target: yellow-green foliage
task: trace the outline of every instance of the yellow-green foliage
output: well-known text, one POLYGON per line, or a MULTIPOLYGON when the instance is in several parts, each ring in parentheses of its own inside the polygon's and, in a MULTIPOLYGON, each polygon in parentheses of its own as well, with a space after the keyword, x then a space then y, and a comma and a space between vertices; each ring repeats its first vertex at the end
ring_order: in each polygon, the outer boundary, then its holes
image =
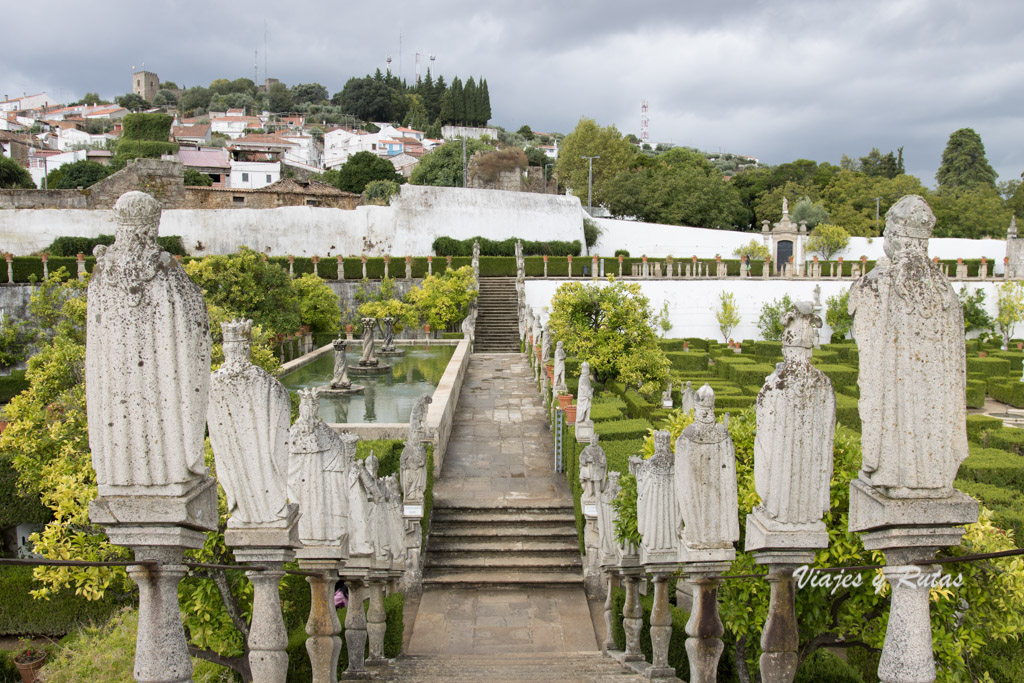
POLYGON ((447 270, 443 275, 429 275, 419 287, 415 287, 405 296, 405 302, 411 305, 420 321, 430 325, 433 330, 440 330, 463 319, 468 312, 468 305, 477 297, 478 293, 471 266, 464 266, 456 270, 447 270))
POLYGON ((299 296, 300 318, 302 324, 309 325, 314 333, 327 332, 336 332, 339 328, 341 317, 338 297, 330 287, 317 275, 307 273, 293 280, 291 285, 299 296))

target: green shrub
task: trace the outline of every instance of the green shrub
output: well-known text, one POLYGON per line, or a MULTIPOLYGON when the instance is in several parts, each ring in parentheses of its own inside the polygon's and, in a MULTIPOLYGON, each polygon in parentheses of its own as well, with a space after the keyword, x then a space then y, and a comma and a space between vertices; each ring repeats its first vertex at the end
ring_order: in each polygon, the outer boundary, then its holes
POLYGON ((847 427, 858 432, 861 430, 861 422, 858 407, 858 399, 837 392, 836 397, 836 413, 837 423, 847 427))
POLYGON ((465 335, 461 332, 444 332, 440 335, 442 339, 463 339, 465 335))
POLYGON ((970 455, 960 466, 958 477, 964 480, 990 484, 996 486, 1013 489, 1019 493, 1024 493, 1024 461, 1021 457, 1000 449, 986 448, 970 444, 970 455))
POLYGON ((640 439, 646 436, 652 428, 651 423, 645 419, 629 419, 625 420, 609 421, 595 423, 595 431, 601 436, 601 442, 624 439, 640 439))
POLYGON ((987 435, 987 446, 991 448, 998 448, 1015 454, 1019 456, 1024 454, 1024 430, 1010 427, 1000 427, 1002 428, 990 430, 987 435))
POLYGON ((812 354, 812 361, 816 364, 839 364, 843 361, 836 352, 820 350, 814 350, 812 354))
POLYGON ((1024 679, 1024 640, 1010 640, 1003 642, 995 639, 986 640, 985 648, 981 654, 974 658, 978 665, 975 670, 986 670, 994 683, 1018 683, 1024 679))
POLYGON ((967 400, 967 406, 970 408, 983 408, 985 403, 987 384, 984 380, 972 380, 968 379, 966 384, 967 400))
POLYGON ((624 415, 621 409, 611 405, 594 403, 591 409, 591 419, 596 422, 601 421, 607 421, 623 419, 624 415))
POLYGON ((90 601, 68 589, 56 594, 49 600, 36 600, 28 592, 40 587, 32 577, 33 568, 29 566, 0 565, 0 583, 4 597, 4 608, 0 612, 0 634, 13 636, 32 635, 63 636, 76 628, 91 623, 104 623, 124 602, 118 602, 110 590, 102 600, 90 601))
MULTIPOLYGON (((79 252, 86 255, 87 270, 91 272, 95 260, 91 258, 94 248, 98 245, 109 245, 113 244, 115 237, 109 234, 102 234, 95 237, 61 236, 57 238, 43 251, 51 257, 51 269, 55 257, 62 257, 75 258, 79 252)), ((186 256, 186 251, 181 237, 176 235, 158 236, 159 247, 173 255, 186 256)), ((69 272, 77 272, 73 270, 69 272)))
MULTIPOLYGON (((618 396, 609 391, 605 391, 596 395, 593 400, 593 406, 609 406, 624 411, 626 407, 625 402, 618 396)), ((567 374, 568 372, 568 358, 567 360, 567 374)), ((578 362, 577 364, 577 375, 578 373, 578 362)))
MULTIPOLYGON (((480 256, 515 257, 515 244, 518 238, 512 237, 499 241, 480 237, 458 240, 445 236, 435 238, 431 248, 437 256, 458 256, 471 257, 473 252, 473 242, 480 242, 480 256)), ((524 256, 538 256, 547 255, 556 256, 579 255, 582 246, 578 240, 570 241, 540 241, 522 240, 524 256)), ((515 267, 513 260, 513 275, 515 267)))
POLYGON ((1009 381, 990 381, 988 384, 988 392, 991 397, 997 400, 1010 405, 1016 408, 1024 408, 1024 383, 1017 380, 1011 380, 1009 381))
POLYGON ((29 382, 25 378, 25 370, 14 370, 7 376, 0 376, 0 403, 7 403, 12 398, 28 388, 29 382))
POLYGON ((765 378, 774 372, 776 366, 769 364, 749 363, 744 365, 732 365, 729 371, 732 382, 740 386, 747 385, 763 386, 765 378))
POLYGON ((643 438, 637 438, 635 439, 620 439, 604 441, 603 438, 600 444, 606 455, 608 471, 616 471, 624 473, 628 473, 628 462, 630 457, 636 455, 641 455, 643 452, 643 438))
POLYGON ((824 649, 819 649, 806 658, 797 673, 793 683, 819 683, 825 681, 832 683, 864 683, 864 679, 856 669, 846 662, 824 649))
POLYGON ((858 369, 845 365, 817 364, 814 366, 829 377, 834 387, 850 386, 851 385, 856 386, 859 372, 858 369))
POLYGON ((782 359, 782 345, 780 341, 757 341, 754 345, 754 354, 770 360, 782 359))
POLYGON ((998 430, 1004 425, 1001 419, 980 414, 969 414, 966 419, 968 439, 981 445, 985 445, 985 437, 984 433, 989 430, 998 430))
POLYGON ((1010 361, 1010 372, 1019 377, 1024 369, 1024 352, 1015 350, 1011 351, 999 351, 991 355, 993 357, 1010 361))
MULTIPOLYGON (((50 510, 42 505, 38 497, 22 493, 18 488, 18 475, 6 458, 0 458, 0 529, 16 526, 23 523, 47 523, 52 517, 50 510)), ((4 571, 8 567, 0 567, 0 577, 5 576, 4 571)))
POLYGON ((622 395, 622 399, 626 406, 626 412, 629 417, 639 419, 647 419, 650 415, 651 410, 658 406, 648 401, 634 389, 628 389, 622 395))
POLYGON ((967 372, 983 374, 988 377, 1000 377, 1005 378, 1010 375, 1011 363, 1008 359, 991 356, 982 358, 974 357, 968 357, 966 361, 967 372))
POLYGON ((699 338, 686 338, 682 339, 689 344, 691 351, 695 350, 704 351, 708 351, 709 345, 708 340, 703 339, 699 338))
POLYGON ((1019 548, 1024 540, 1024 500, 1018 492, 989 484, 957 479, 954 483, 957 489, 977 499, 986 507, 993 511, 993 522, 999 527, 1014 534, 1014 540, 1019 548))

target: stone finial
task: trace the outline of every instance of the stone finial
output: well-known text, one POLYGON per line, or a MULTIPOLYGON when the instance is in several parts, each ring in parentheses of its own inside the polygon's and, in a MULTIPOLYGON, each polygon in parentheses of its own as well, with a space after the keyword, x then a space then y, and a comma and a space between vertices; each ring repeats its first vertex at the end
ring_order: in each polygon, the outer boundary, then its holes
POLYGON ((96 249, 97 261, 88 289, 89 307, 85 372, 90 446, 100 495, 179 495, 206 475, 204 444, 207 402, 210 378, 211 344, 208 315, 201 290, 188 278, 177 261, 156 244, 161 208, 154 198, 138 191, 123 194, 115 203, 116 237, 113 246, 96 249))
POLYGON ((727 428, 715 421, 714 410, 715 395, 711 387, 706 383, 696 394, 695 422, 686 428, 676 442, 674 475, 684 528, 682 536, 684 546, 689 550, 728 549, 739 538, 738 517, 738 499, 734 448, 727 428))
POLYGON ((849 308, 859 349, 859 377, 863 459, 859 479, 892 498, 949 497, 958 467, 967 456, 964 330, 962 307, 947 279, 927 258, 927 239, 935 219, 922 197, 906 196, 888 211, 884 247, 891 260, 883 260, 850 288, 849 308))
POLYGON ((210 439, 216 462, 218 479, 226 494, 230 519, 227 527, 285 527, 291 512, 287 503, 288 453, 288 436, 290 421, 290 403, 287 390, 267 372, 251 363, 249 356, 252 320, 237 320, 222 324, 225 363, 211 378, 208 420, 210 439))

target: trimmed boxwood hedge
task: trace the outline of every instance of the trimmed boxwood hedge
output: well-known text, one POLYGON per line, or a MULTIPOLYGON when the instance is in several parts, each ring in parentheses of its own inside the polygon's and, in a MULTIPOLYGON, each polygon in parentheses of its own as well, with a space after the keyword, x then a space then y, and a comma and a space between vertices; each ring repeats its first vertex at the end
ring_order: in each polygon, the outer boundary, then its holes
POLYGON ((859 372, 858 369, 846 365, 816 364, 814 366, 830 378, 834 387, 839 387, 852 385, 856 387, 859 372))
POLYGON ((730 372, 732 381, 739 386, 747 385, 763 386, 765 378, 774 372, 775 368, 773 364, 752 363, 740 366, 733 366, 730 372))
POLYGON ((592 406, 591 411, 591 419, 596 422, 601 421, 619 420, 624 418, 624 412, 619 408, 605 403, 603 404, 595 402, 592 406))
POLYGON ((23 391, 29 387, 29 381, 25 379, 25 370, 14 370, 7 376, 0 376, 0 403, 6 403, 23 391))
POLYGON ((659 339, 657 342, 658 346, 665 352, 680 352, 684 351, 684 346, 687 342, 683 339, 659 339))
POLYGON ((602 436, 602 440, 599 442, 606 455, 608 471, 616 471, 624 473, 628 473, 628 462, 630 456, 639 455, 643 452, 643 439, 639 438, 635 439, 618 439, 605 441, 602 436))
POLYGON ((779 341, 757 341, 754 345, 754 354, 769 359, 781 359, 782 355, 782 343, 779 341))
POLYGON ((688 343, 691 350, 697 350, 708 351, 709 344, 709 340, 698 338, 687 337, 682 340, 688 343))
POLYGON ((1000 358, 993 356, 988 356, 983 358, 975 357, 967 357, 966 362, 967 372, 983 374, 987 377, 998 377, 1005 378, 1009 376, 1011 368, 1011 362, 1004 358, 1000 358))
MULTIPOLYGON (((994 379, 988 383, 988 394, 997 400, 1010 405, 1016 408, 1024 408, 1024 383, 1016 380, 1006 381, 996 381, 994 379)), ((1002 361, 1001 362, 1008 363, 1008 361, 1002 361)))
POLYGON ((969 481, 985 483, 1014 490, 1019 494, 1024 492, 1024 460, 1019 456, 1000 449, 988 448, 970 444, 970 455, 960 466, 958 478, 969 481))
POLYGON ((958 479, 953 483, 957 489, 979 500, 987 507, 993 511, 993 522, 1002 529, 1013 532, 1016 545, 1020 548, 1024 538, 1024 500, 1016 491, 985 483, 958 479))
POLYGON ((987 440, 986 445, 991 448, 998 448, 1015 454, 1019 456, 1024 454, 1024 430, 1006 426, 991 430, 986 434, 987 440))
POLYGON ((971 408, 983 408, 985 403, 987 384, 984 380, 976 380, 968 379, 966 384, 967 406, 971 408))
POLYGON ((855 431, 859 432, 862 426, 859 414, 858 405, 858 399, 846 395, 841 393, 836 393, 836 411, 837 423, 841 424, 855 431))
POLYGON ((0 585, 3 591, 4 609, 0 611, 0 635, 19 636, 63 636, 78 626, 105 622, 113 612, 127 602, 118 602, 113 596, 113 591, 108 591, 104 599, 92 601, 77 595, 70 589, 61 591, 46 601, 33 599, 29 592, 40 587, 32 578, 33 566, 23 566, 1 565, 0 570, 0 585))
POLYGON ((606 440, 610 441, 614 440, 629 439, 641 439, 647 435, 652 426, 650 422, 645 419, 627 419, 622 420, 599 422, 595 422, 595 430, 600 436, 602 442, 606 440))
POLYGON ((1024 369, 1024 352, 1014 350, 1012 351, 1000 351, 992 354, 992 357, 1004 359, 1010 361, 1010 371, 1019 377, 1024 369))
POLYGON ((982 445, 985 445, 985 432, 991 430, 996 430, 1002 428, 1003 424, 1002 420, 990 416, 979 414, 969 414, 966 419, 966 424, 968 439, 982 445))
POLYGON ((670 362, 672 369, 685 372, 696 371, 702 371, 708 369, 709 354, 705 352, 695 351, 687 352, 666 352, 666 356, 670 362))
POLYGON ((838 353, 830 351, 819 350, 815 349, 812 354, 812 359, 815 364, 844 364, 838 353))

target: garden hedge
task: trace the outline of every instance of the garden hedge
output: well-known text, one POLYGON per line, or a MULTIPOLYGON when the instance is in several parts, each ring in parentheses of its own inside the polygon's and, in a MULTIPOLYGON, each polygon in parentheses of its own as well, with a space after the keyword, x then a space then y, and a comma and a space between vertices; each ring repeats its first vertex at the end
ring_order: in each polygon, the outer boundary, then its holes
POLYGON ((709 340, 698 338, 687 337, 682 340, 689 344, 691 351, 696 350, 708 351, 709 344, 709 340))
POLYGON ((109 591, 103 599, 90 601, 68 589, 59 592, 46 601, 33 599, 29 592, 40 587, 32 578, 33 566, 0 565, 0 591, 3 595, 3 608, 0 612, 0 635, 13 636, 64 636, 76 627, 93 623, 98 624, 107 620, 114 611, 131 600, 118 601, 113 595, 113 591, 109 591))
POLYGON ((993 380, 988 382, 988 394, 993 398, 1016 408, 1024 408, 1024 383, 1017 380, 1003 381, 994 381, 994 377, 993 380))
POLYGON ((986 445, 991 448, 998 448, 1012 453, 1019 456, 1024 454, 1024 430, 1010 427, 1001 427, 999 428, 990 430, 986 435, 986 445))
POLYGON ((854 398, 841 393, 836 393, 836 417, 838 423, 855 431, 860 432, 862 426, 858 408, 858 400, 854 398))
POLYGON ((967 404, 968 408, 983 408, 985 403, 987 384, 984 380, 976 380, 968 379, 966 384, 967 404))
POLYGON ((834 387, 839 387, 852 385, 856 387, 859 371, 857 368, 852 367, 845 365, 817 364, 814 366, 830 378, 834 387))
POLYGON ((620 439, 605 441, 603 439, 599 442, 606 455, 608 471, 617 471, 623 473, 628 473, 628 461, 631 456, 643 454, 643 439, 637 438, 635 439, 620 439))
POLYGON ((997 430, 1003 427, 1003 421, 997 418, 980 414, 969 414, 966 419, 966 424, 968 439, 981 445, 985 445, 985 441, 986 437, 985 432, 991 430, 997 430))
POLYGON ((1011 489, 1019 494, 1024 492, 1024 460, 1019 456, 1000 449, 988 448, 970 444, 970 455, 960 466, 958 478, 968 481, 973 481, 1011 489))
POLYGON ((773 373, 776 367, 773 364, 752 363, 740 366, 733 366, 730 371, 730 379, 736 384, 741 386, 746 385, 754 385, 761 386, 765 383, 765 378, 773 373))
POLYGON ((625 439, 643 439, 653 427, 647 419, 625 419, 627 420, 608 421, 595 423, 595 432, 600 435, 601 442, 625 439))
POLYGON ((0 458, 0 530, 24 523, 35 523, 39 524, 48 522, 52 517, 50 510, 41 504, 37 496, 25 495, 18 490, 18 473, 10 464, 6 458, 0 458))
POLYGON ((14 397, 29 387, 29 381, 25 379, 25 370, 14 370, 7 376, 0 376, 0 403, 7 403, 14 397))
MULTIPOLYGON (((445 236, 435 238, 431 246, 434 253, 439 256, 455 256, 472 257, 474 242, 479 242, 481 256, 515 258, 515 242, 521 238, 511 237, 504 240, 492 240, 479 236, 463 240, 459 240, 445 236)), ((579 240, 571 241, 540 241, 522 240, 524 256, 552 255, 563 256, 580 254, 582 246, 579 240)))
POLYGON ((1020 548, 1024 538, 1024 500, 1018 492, 994 485, 961 479, 957 479, 954 483, 957 489, 983 502, 984 506, 993 511, 993 522, 1002 529, 1013 532, 1016 545, 1020 548))
POLYGON ((993 356, 988 356, 983 358, 975 357, 967 357, 966 362, 967 372, 982 374, 988 377, 996 377, 1005 378, 1009 376, 1011 368, 1011 362, 1004 358, 1000 358, 993 356))
POLYGON ((676 351, 665 352, 665 354, 671 364, 671 369, 686 372, 693 371, 701 371, 705 370, 709 367, 708 362, 710 356, 707 352, 693 351, 688 352, 676 351))
POLYGON ((591 411, 591 419, 596 422, 601 421, 606 421, 619 420, 624 418, 624 414, 621 409, 606 403, 603 404, 595 402, 592 406, 591 411))
POLYGON ((1024 353, 1016 350, 1010 351, 1001 351, 993 353, 991 357, 1007 360, 1010 362, 1010 372, 1019 378, 1024 368, 1024 353))

